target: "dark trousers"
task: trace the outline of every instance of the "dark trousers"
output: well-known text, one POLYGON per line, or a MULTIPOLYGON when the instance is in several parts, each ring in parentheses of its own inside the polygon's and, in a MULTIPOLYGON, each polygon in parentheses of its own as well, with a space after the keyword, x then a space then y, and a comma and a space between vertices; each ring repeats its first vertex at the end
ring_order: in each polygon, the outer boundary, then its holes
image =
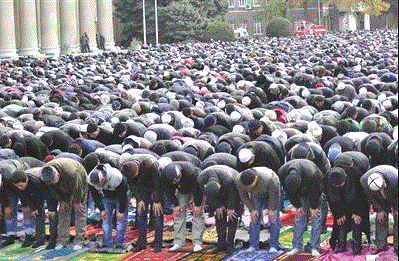
MULTIPOLYGON (((380 250, 385 250, 387 247, 387 239, 389 230, 389 226, 388 217, 390 211, 386 210, 385 212, 386 212, 385 218, 381 221, 376 220, 376 241, 375 243, 379 251, 380 250)), ((397 252, 398 250, 398 217, 397 210, 393 210, 394 222, 394 248, 397 252)))
MULTIPOLYGON (((143 189, 138 189, 138 193, 145 204, 145 208, 141 211, 140 215, 137 211, 136 215, 137 221, 137 226, 139 234, 137 245, 140 247, 147 247, 147 234, 148 216, 148 212, 150 205, 153 201, 151 195, 152 197, 152 191, 143 189)), ((163 214, 159 215, 154 214, 154 220, 153 218, 155 233, 154 247, 161 247, 163 239, 163 220, 164 222, 163 214)))
POLYGON ((239 212, 236 212, 237 216, 238 217, 233 220, 227 220, 227 213, 225 212, 223 217, 220 220, 216 215, 216 228, 218 236, 218 247, 222 248, 226 247, 229 248, 233 248, 235 245, 235 236, 238 225, 238 220, 239 212))
MULTIPOLYGON (((38 241, 42 240, 44 241, 46 236, 45 235, 45 219, 46 219, 45 215, 45 211, 44 202, 39 209, 38 211, 38 215, 35 220, 36 226, 36 240, 38 241)), ((55 242, 57 238, 58 217, 58 215, 56 215, 53 219, 49 218, 50 230, 50 242, 55 242)))

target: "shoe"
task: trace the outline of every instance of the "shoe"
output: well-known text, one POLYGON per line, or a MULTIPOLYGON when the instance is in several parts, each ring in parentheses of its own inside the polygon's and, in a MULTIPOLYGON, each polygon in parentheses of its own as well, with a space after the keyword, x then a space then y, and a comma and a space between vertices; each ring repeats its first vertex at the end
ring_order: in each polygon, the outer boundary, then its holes
POLYGON ((202 251, 203 249, 201 245, 197 244, 195 244, 193 250, 193 252, 196 252, 194 253, 202 251))
POLYGON ((224 245, 222 246, 217 246, 217 247, 214 252, 217 253, 223 252, 226 251, 226 247, 224 245))
POLYGON ((249 247, 246 251, 247 252, 254 252, 257 250, 253 247, 249 247))
POLYGON ((76 251, 83 249, 83 246, 81 244, 77 244, 73 246, 73 250, 76 251))
POLYGON ((124 246, 120 245, 118 247, 117 245, 114 249, 114 253, 123 254, 127 252, 126 248, 124 246))
POLYGON ((65 246, 61 244, 57 244, 54 249, 55 250, 60 250, 64 248, 65 246))
POLYGON ((173 245, 169 250, 169 252, 175 252, 181 249, 182 246, 178 245, 173 245))
POLYGON ((56 245, 56 242, 54 241, 50 241, 50 242, 45 249, 48 250, 50 250, 55 249, 56 245))
POLYGON ((27 235, 25 238, 25 239, 22 245, 21 246, 22 248, 26 248, 31 246, 32 245, 34 241, 34 237, 31 235, 27 235))
POLYGON ((294 249, 296 248, 293 249, 289 252, 286 254, 289 256, 293 256, 299 253, 300 252, 302 252, 298 249, 294 249))
POLYGON ((227 247, 227 250, 225 252, 229 255, 230 255, 236 252, 237 251, 237 247, 236 249, 233 245, 232 247, 227 247))
POLYGON ((36 241, 32 246, 32 248, 37 248, 45 244, 45 241, 40 239, 36 241))
POLYGON ((4 247, 14 244, 16 239, 18 239, 14 236, 8 236, 4 242, 0 245, 2 247, 4 247))
POLYGON ((386 251, 388 249, 379 249, 375 250, 372 254, 371 252, 371 255, 377 255, 382 252, 386 251))
POLYGON ((272 247, 269 248, 269 253, 277 253, 278 251, 276 248, 272 247))
POLYGON ((311 255, 314 257, 316 257, 320 256, 320 252, 316 249, 312 249, 311 251, 311 255))
POLYGON ((133 252, 140 252, 145 249, 147 248, 144 246, 137 246, 133 248, 132 251, 133 252))

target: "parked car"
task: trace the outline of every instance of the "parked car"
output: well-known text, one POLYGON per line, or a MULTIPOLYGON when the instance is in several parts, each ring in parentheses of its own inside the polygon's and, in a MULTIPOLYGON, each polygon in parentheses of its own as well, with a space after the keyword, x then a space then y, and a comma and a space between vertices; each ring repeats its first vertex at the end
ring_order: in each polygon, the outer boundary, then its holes
POLYGON ((296 28, 295 32, 294 30, 294 35, 313 35, 311 34, 319 35, 324 34, 326 33, 326 29, 324 25, 319 24, 315 24, 308 22, 305 21, 297 23, 296 28))

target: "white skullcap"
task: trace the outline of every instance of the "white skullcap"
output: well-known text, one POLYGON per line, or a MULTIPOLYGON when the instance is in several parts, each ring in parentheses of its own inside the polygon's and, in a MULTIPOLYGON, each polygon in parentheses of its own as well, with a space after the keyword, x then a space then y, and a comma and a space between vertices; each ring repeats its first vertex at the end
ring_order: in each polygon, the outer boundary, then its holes
POLYGON ((276 130, 272 133, 272 137, 273 137, 279 140, 284 144, 287 141, 288 137, 286 132, 280 130, 276 130))
POLYGON ((277 120, 277 115, 275 111, 273 110, 266 110, 264 116, 268 118, 269 120, 273 121, 277 120))
POLYGON ((245 96, 244 98, 243 96, 242 103, 243 105, 247 106, 251 104, 251 98, 247 96, 245 96))
POLYGON ((220 100, 217 104, 217 107, 221 109, 224 109, 226 105, 226 102, 224 100, 220 100))
POLYGON ((378 97, 378 101, 382 102, 387 99, 385 98, 387 97, 385 93, 381 93, 378 97))
POLYGON ((144 138, 146 139, 152 143, 155 143, 157 139, 157 135, 154 131, 150 130, 146 132, 145 131, 144 138))
POLYGON ((292 84, 290 90, 291 88, 291 91, 297 94, 297 92, 298 94, 300 90, 300 86, 296 85, 297 84, 292 84))
POLYGON ((119 118, 115 117, 112 117, 111 120, 110 120, 113 125, 117 124, 119 122, 119 118))
POLYGON ((306 98, 307 97, 310 95, 310 91, 308 89, 304 89, 302 92, 302 96, 306 98))
POLYGON ((368 184, 369 188, 373 191, 378 191, 384 186, 385 182, 385 181, 381 174, 379 173, 372 173, 368 178, 368 184))
POLYGON ((234 111, 230 114, 230 118, 235 122, 237 121, 241 118, 241 114, 237 111, 234 111))
POLYGON ((273 83, 269 86, 269 90, 274 89, 280 88, 279 87, 277 84, 273 83))
POLYGON ((307 133, 308 134, 314 137, 317 137, 322 135, 322 128, 316 123, 318 122, 313 121, 309 123, 307 133))
POLYGON ((382 104, 385 109, 390 109, 392 106, 392 102, 388 99, 386 100, 382 103, 382 104))
POLYGON ((245 149, 240 150, 238 154, 238 159, 239 157, 240 162, 245 163, 249 162, 252 158, 253 156, 253 152, 249 149, 243 148, 245 149))
POLYGON ((334 109, 339 112, 343 111, 344 107, 345 107, 344 103, 342 101, 338 101, 334 103, 333 106, 334 109))
POLYGON ((162 158, 158 159, 158 163, 159 163, 161 169, 165 168, 168 165, 173 162, 171 158, 167 157, 160 157, 162 158))
POLYGON ((164 113, 161 118, 162 123, 166 123, 167 124, 171 123, 172 120, 172 116, 168 113, 164 113))
POLYGON ((133 150, 134 149, 132 145, 128 144, 127 144, 123 146, 122 149, 122 153, 124 153, 128 150, 133 150))
POLYGON ((368 91, 366 87, 362 87, 359 91, 360 94, 367 93, 368 91))
POLYGON ((0 188, 2 188, 2 182, 3 184, 2 178, 2 174, 0 172, 0 188))
POLYGON ((195 106, 198 108, 202 108, 200 109, 204 108, 205 104, 203 101, 198 101, 195 106))
POLYGON ((243 126, 241 125, 235 125, 232 130, 233 133, 239 133, 241 134, 245 132, 245 130, 243 126))
POLYGON ((339 82, 337 86, 337 90, 344 90, 346 86, 347 85, 343 82, 339 82))
POLYGON ((189 118, 183 118, 181 121, 182 124, 184 128, 194 128, 195 126, 195 124, 193 120, 189 118))
POLYGON ((110 101, 110 97, 108 95, 104 94, 103 93, 100 97, 100 100, 103 105, 108 104, 110 101))

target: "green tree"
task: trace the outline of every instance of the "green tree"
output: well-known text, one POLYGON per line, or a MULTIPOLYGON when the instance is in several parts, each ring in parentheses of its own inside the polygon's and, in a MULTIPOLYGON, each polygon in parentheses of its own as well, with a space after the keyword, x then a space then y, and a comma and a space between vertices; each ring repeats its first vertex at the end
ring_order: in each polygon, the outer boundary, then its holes
POLYGON ((258 19, 262 19, 266 21, 270 21, 278 17, 282 17, 286 18, 287 13, 288 9, 297 7, 301 4, 301 0, 262 0, 261 3, 261 10, 256 13, 255 16, 258 19))
POLYGON ((365 12, 371 15, 379 15, 383 12, 388 10, 390 6, 390 4, 384 1, 380 0, 330 0, 330 2, 336 6, 336 7, 347 10, 358 10, 360 6, 361 7, 365 10, 365 12))
POLYGON ((208 23, 204 33, 204 37, 206 41, 212 41, 210 40, 219 41, 234 41, 235 39, 234 31, 230 24, 227 23, 223 21, 213 21, 215 22, 208 23))

